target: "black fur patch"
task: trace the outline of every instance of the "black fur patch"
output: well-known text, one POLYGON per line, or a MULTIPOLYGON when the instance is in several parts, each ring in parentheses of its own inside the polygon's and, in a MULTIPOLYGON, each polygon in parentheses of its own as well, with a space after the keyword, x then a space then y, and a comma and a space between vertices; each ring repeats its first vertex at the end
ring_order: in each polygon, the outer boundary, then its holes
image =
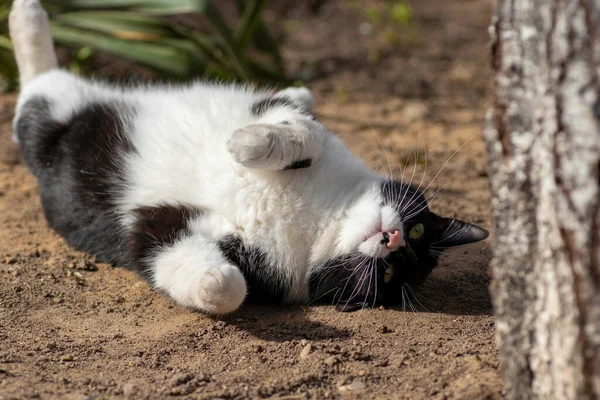
POLYGON ((161 205, 162 206, 143 207, 135 209, 133 213, 136 217, 130 237, 131 253, 133 268, 142 274, 149 267, 148 260, 158 250, 163 247, 173 244, 178 238, 189 232, 189 222, 192 217, 201 215, 202 211, 183 206, 161 205))
POLYGON ((219 241, 218 245, 226 258, 231 262, 239 267, 245 277, 248 289, 248 293, 245 302, 250 303, 273 304, 281 303, 284 299, 285 292, 289 284, 280 281, 279 277, 274 270, 274 266, 268 264, 265 254, 258 248, 245 246, 240 238, 231 234, 219 241))
POLYGON ((376 263, 367 261, 367 257, 358 253, 354 253, 331 260, 318 269, 318 272, 310 277, 309 282, 310 298, 324 302, 330 302, 335 305, 339 311, 353 311, 360 308, 373 306, 381 301, 381 290, 377 289, 382 279, 381 270, 376 263))
POLYGON ((99 102, 90 104, 75 112, 68 122, 60 123, 53 120, 50 111, 51 105, 47 99, 39 97, 29 100, 21 109, 15 127, 22 154, 30 169, 38 180, 43 208, 49 225, 67 239, 68 243, 76 249, 98 255, 103 261, 125 265, 129 257, 114 204, 124 182, 121 160, 124 154, 133 150, 124 132, 122 116, 132 111, 119 102, 99 102))
POLYGON ((310 167, 312 164, 312 159, 310 158, 306 158, 306 159, 295 161, 284 168, 283 170, 290 170, 306 168, 310 167))
POLYGON ((43 169, 52 167, 52 163, 56 156, 56 152, 61 152, 57 145, 59 140, 64 137, 67 126, 52 120, 50 109, 50 105, 47 99, 40 97, 33 97, 20 108, 19 118, 15 121, 15 132, 20 143, 20 149, 23 157, 32 173, 37 176, 41 173, 43 169))
POLYGON ((259 117, 263 115, 270 110, 279 107, 285 107, 293 109, 302 114, 313 117, 313 115, 310 111, 300 106, 288 97, 274 97, 270 98, 266 98, 255 102, 251 107, 251 111, 254 116, 259 117))

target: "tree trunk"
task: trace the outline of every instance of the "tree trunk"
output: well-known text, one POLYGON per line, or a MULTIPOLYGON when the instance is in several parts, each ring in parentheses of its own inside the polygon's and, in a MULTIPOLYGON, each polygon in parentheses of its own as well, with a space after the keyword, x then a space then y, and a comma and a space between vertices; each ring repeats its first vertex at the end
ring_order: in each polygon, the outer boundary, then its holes
POLYGON ((497 330, 506 395, 510 399, 600 399, 600 80, 600 0, 499 0, 491 31, 493 40, 493 67, 495 71, 495 97, 488 116, 485 134, 488 150, 496 240, 492 264, 494 276, 491 289, 496 314, 497 330))

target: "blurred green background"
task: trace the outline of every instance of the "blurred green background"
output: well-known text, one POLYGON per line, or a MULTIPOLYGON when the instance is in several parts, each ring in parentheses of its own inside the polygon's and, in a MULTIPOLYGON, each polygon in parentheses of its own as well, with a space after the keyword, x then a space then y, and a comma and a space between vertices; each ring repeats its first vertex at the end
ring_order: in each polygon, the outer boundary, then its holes
MULTIPOLYGON (((286 73, 278 39, 264 21, 262 16, 269 0, 232 0, 227 2, 208 0, 41 0, 50 17, 52 33, 57 46, 68 51, 61 53, 61 61, 67 60, 68 68, 76 74, 88 75, 94 72, 94 55, 101 54, 129 61, 132 65, 151 72, 157 77, 167 80, 184 81, 199 77, 233 81, 256 81, 285 85, 299 79, 286 73)), ((8 17, 13 0, 0 0, 0 87, 1 91, 14 90, 18 84, 18 75, 8 32, 8 17)), ((347 0, 351 7, 361 9, 366 19, 377 25, 387 18, 400 26, 409 25, 411 9, 406 1, 389 1, 383 10, 366 6, 359 0, 347 0)), ((315 12, 328 0, 304 0, 315 12)))
MULTIPOLYGON (((69 46, 76 49, 71 55, 71 69, 77 73, 86 74, 90 57, 96 51, 126 59, 154 71, 159 75, 172 80, 185 80, 200 76, 208 76, 228 80, 262 80, 278 82, 286 80, 278 42, 260 18, 268 0, 236 0, 237 19, 234 26, 228 24, 214 2, 209 0, 54 0, 42 2, 50 17, 52 34, 57 44, 69 46), (207 28, 205 32, 192 26, 188 21, 199 18, 207 28)), ((15 88, 17 74, 8 33, 8 15, 13 1, 3 0, 0 6, 0 74, 5 78, 7 89, 15 88)))

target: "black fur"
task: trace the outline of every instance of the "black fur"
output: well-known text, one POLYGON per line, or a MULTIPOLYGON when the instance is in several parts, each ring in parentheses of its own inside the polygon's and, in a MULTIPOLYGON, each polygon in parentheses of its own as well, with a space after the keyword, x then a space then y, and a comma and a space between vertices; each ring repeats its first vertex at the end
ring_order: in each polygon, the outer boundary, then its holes
MULTIPOLYGON (((309 280, 311 298, 334 302, 340 311, 352 311, 360 308, 373 306, 377 304, 394 305, 402 302, 402 285, 407 284, 413 286, 422 283, 431 273, 438 263, 439 254, 448 247, 470 243, 485 239, 488 232, 481 228, 462 221, 439 217, 428 209, 424 194, 417 189, 401 182, 388 180, 382 183, 381 190, 384 205, 389 205, 402 214, 404 238, 406 246, 392 252, 383 259, 370 258, 358 252, 327 262, 309 280), (417 239, 411 239, 408 234, 413 226, 419 223, 424 225, 424 235, 417 239), (393 268, 393 273, 389 282, 385 282, 386 269, 393 268)), ((382 246, 387 243, 382 239, 382 246)))
POLYGON ((273 97, 271 98, 266 98, 255 102, 251 107, 251 112, 255 117, 259 117, 263 115, 270 110, 279 107, 285 107, 293 109, 302 114, 313 117, 313 114, 307 109, 298 105, 296 102, 287 97, 273 97))
POLYGON ((289 286, 289 282, 281 282, 275 272, 268 263, 266 256, 261 250, 255 247, 249 247, 245 246, 240 238, 231 234, 218 242, 219 247, 228 260, 239 267, 243 274, 246 280, 248 291, 246 302, 252 303, 273 304, 281 303, 284 299, 285 291, 289 286))
POLYGON ((28 101, 21 110, 15 128, 23 156, 33 174, 38 178, 42 203, 49 226, 65 237, 71 247, 97 255, 105 262, 124 264, 128 259, 128 250, 119 225, 115 204, 115 196, 122 184, 123 173, 119 162, 123 154, 134 150, 126 137, 124 123, 120 116, 133 112, 117 102, 106 103, 98 102, 89 104, 78 111, 64 124, 51 119, 49 101, 38 97, 28 101))
POLYGON ((151 266, 150 259, 162 248, 172 244, 183 235, 191 233, 189 229, 189 222, 191 218, 201 216, 204 211, 179 205, 177 206, 164 205, 160 206, 151 206, 138 208, 133 212, 136 217, 129 239, 131 251, 131 266, 143 276, 151 266))
POLYGON ((372 268, 377 261, 357 252, 328 261, 319 269, 319 273, 312 275, 309 280, 310 297, 320 301, 328 301, 337 305, 340 311, 351 311, 364 306, 369 307, 381 302, 382 294, 375 289, 380 286, 378 280, 382 280, 382 274, 379 268, 372 268))
POLYGON ((15 122, 15 132, 19 140, 21 153, 33 174, 37 177, 41 175, 44 169, 52 167, 55 159, 60 151, 57 147, 57 143, 65 134, 66 126, 52 120, 50 110, 50 103, 44 98, 38 97, 34 97, 24 104, 20 110, 19 117, 15 122))
POLYGON ((310 158, 306 158, 306 159, 295 161, 285 167, 283 170, 292 170, 296 169, 309 168, 312 164, 312 159, 310 158))

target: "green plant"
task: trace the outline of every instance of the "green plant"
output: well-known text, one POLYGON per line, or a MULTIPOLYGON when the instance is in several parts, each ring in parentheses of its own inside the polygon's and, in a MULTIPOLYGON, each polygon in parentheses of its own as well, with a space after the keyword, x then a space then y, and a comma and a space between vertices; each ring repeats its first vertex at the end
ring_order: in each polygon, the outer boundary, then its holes
MULTIPOLYGON (((372 28, 373 32, 381 41, 390 45, 413 44, 418 41, 418 32, 413 22, 412 8, 409 0, 386 0, 382 2, 373 3, 362 0, 347 0, 350 7, 362 13, 372 28)), ((379 58, 379 53, 377 49, 370 51, 368 56, 370 62, 377 62, 379 58)))
MULTIPOLYGON (((267 0, 236 0, 239 18, 234 28, 229 27, 214 1, 207 0, 49 0, 43 3, 50 16, 52 34, 56 43, 82 49, 76 52, 74 63, 75 70, 81 70, 78 62, 88 60, 91 51, 99 51, 132 61, 171 79, 184 80, 200 76, 210 76, 222 79, 247 81, 259 79, 275 82, 287 82, 278 43, 261 19, 267 0), (211 33, 201 32, 190 27, 178 17, 182 14, 201 15, 211 28, 211 33)), ((6 33, 6 22, 10 5, 4 0, 0 0, 0 73, 12 88, 15 84, 16 72, 11 53, 12 47, 6 33)))
POLYGON ((10 9, 10 2, 4 1, 0 3, 0 76, 4 77, 3 83, 1 80, 0 91, 13 89, 16 85, 17 81, 17 70, 15 61, 13 55, 13 47, 7 33, 8 25, 7 27, 8 16, 10 9))

